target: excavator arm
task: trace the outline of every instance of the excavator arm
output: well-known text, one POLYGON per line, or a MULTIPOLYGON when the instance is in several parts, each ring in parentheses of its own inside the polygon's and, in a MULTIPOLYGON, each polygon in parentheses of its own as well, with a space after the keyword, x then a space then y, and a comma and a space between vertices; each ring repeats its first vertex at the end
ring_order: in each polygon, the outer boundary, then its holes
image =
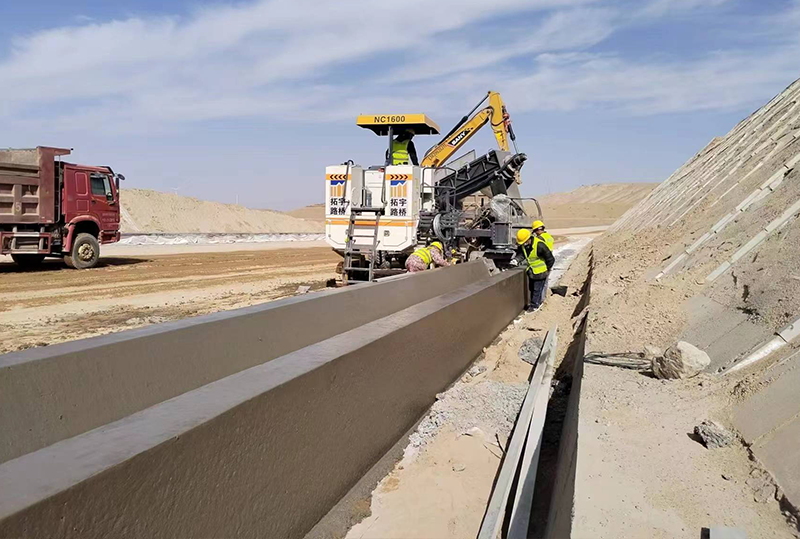
POLYGON ((515 140, 510 118, 502 99, 497 92, 489 91, 487 95, 469 114, 465 115, 453 129, 436 145, 429 149, 420 165, 424 167, 439 167, 445 164, 450 157, 455 153, 480 129, 490 122, 499 147, 503 151, 509 151, 509 139, 515 140), (489 105, 475 113, 487 99, 489 105))

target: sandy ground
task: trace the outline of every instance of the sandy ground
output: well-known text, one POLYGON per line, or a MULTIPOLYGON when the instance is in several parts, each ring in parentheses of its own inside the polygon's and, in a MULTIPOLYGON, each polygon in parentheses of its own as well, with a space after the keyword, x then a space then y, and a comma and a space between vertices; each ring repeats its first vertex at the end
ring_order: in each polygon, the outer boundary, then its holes
POLYGON ((59 260, 48 261, 37 271, 21 271, 12 263, 0 261, 0 353, 109 333, 156 323, 251 305, 293 295, 299 285, 309 285, 315 288, 324 287, 327 279, 333 278, 335 266, 340 259, 329 247, 311 246, 265 249, 262 243, 258 250, 229 251, 223 246, 197 246, 216 248, 213 252, 186 252, 196 246, 167 246, 161 252, 182 253, 152 256, 153 246, 108 248, 96 269, 78 271, 69 269, 59 260))
MULTIPOLYGON (((372 495, 371 514, 353 527, 347 535, 347 539, 390 538, 450 538, 475 537, 478 532, 506 444, 523 399, 532 367, 519 358, 518 351, 523 342, 532 336, 543 339, 551 324, 559 324, 559 340, 568 344, 573 338, 571 319, 579 302, 578 277, 566 281, 571 289, 565 297, 551 296, 539 312, 521 315, 484 352, 462 378, 439 397, 431 412, 414 434, 402 460, 378 485, 372 495)), ((564 273, 568 266, 565 249, 581 249, 588 244, 589 238, 571 238, 563 247, 559 273, 564 273)), ((565 343, 559 349, 559 356, 564 357, 567 347, 565 343)))
MULTIPOLYGON (((102 247, 103 256, 130 256, 209 253, 248 251, 260 251, 286 249, 330 248, 324 240, 318 241, 281 241, 257 243, 205 244, 177 245, 130 245, 110 244, 102 247)), ((5 257, 0 257, 0 262, 5 261, 5 257)))
POLYGON ((728 526, 745 530, 749 539, 795 538, 774 497, 760 500, 752 477, 761 474, 761 468, 741 442, 729 447, 709 450, 696 440, 693 433, 694 426, 707 418, 725 422, 723 409, 729 397, 727 384, 712 375, 681 381, 660 381, 640 373, 609 367, 587 365, 582 390, 581 449, 578 473, 579 479, 574 536, 580 538, 646 537, 651 538, 698 538, 703 527, 728 526))

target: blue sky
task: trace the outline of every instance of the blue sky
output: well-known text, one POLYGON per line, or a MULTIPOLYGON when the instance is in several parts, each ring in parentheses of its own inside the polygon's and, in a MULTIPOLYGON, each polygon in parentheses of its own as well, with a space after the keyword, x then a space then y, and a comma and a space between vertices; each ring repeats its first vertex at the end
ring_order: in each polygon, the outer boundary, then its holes
MULTIPOLYGON (((353 125, 358 113, 426 112, 446 130, 490 89, 501 92, 511 113, 520 149, 530 157, 523 171, 523 193, 529 197, 588 184, 618 181, 661 181, 715 136, 720 136, 800 76, 800 0, 536 0, 382 1, 250 0, 238 2, 171 0, 129 2, 41 0, 0 4, 0 146, 25 147, 40 144, 75 148, 73 161, 109 165, 127 176, 126 186, 158 189, 225 202, 239 201, 249 207, 288 209, 321 201, 325 166, 351 159, 363 165, 379 164, 386 141, 353 125)), ((489 129, 475 137, 469 145, 482 152, 495 146, 489 129)), ((417 137, 420 151, 435 143, 434 137, 417 137)))

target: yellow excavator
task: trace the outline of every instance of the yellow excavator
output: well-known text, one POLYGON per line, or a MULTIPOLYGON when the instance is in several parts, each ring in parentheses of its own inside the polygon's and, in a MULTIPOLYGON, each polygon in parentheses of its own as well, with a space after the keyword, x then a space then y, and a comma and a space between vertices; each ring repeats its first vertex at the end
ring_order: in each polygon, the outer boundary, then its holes
POLYGON ((509 138, 514 144, 516 152, 516 138, 512 129, 510 117, 499 93, 490 90, 485 97, 446 134, 441 141, 429 149, 419 165, 423 167, 442 167, 452 155, 460 149, 480 129, 490 122, 500 150, 509 152, 509 138), (489 104, 476 113, 475 113, 487 100, 489 104))

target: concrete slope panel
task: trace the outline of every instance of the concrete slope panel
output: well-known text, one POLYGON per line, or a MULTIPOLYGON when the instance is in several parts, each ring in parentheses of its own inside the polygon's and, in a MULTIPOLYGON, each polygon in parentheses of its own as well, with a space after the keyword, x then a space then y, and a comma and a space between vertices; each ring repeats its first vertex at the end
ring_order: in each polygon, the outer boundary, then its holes
POLYGON ((521 271, 507 272, 432 299, 350 331, 188 392, 111 424, 55 444, 0 465, 0 537, 281 537, 302 537, 413 424, 435 400, 435 395, 449 385, 520 311, 523 305, 524 276, 521 271))
POLYGON ((339 334, 433 297, 488 277, 488 271, 482 260, 445 269, 404 276, 384 283, 366 284, 299 297, 32 350, 0 356, 0 444, 0 463, 113 421, 211 382, 339 334))

